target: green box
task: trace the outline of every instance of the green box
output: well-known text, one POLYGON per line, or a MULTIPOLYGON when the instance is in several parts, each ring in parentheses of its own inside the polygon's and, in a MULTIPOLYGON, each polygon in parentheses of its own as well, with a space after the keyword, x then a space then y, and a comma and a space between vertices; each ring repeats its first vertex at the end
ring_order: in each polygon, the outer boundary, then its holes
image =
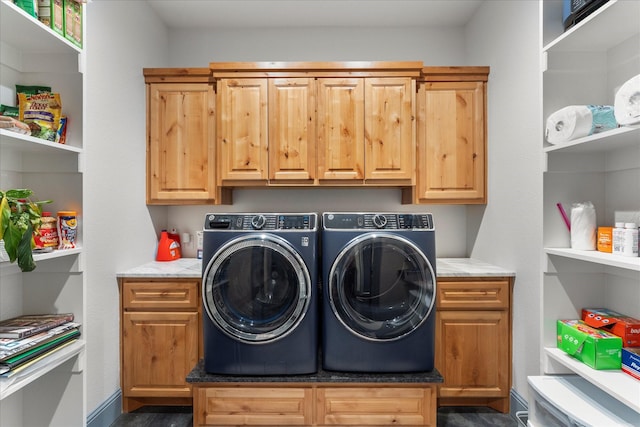
POLYGON ((71 0, 63 0, 64 10, 63 8, 64 18, 64 37, 71 42, 81 48, 83 44, 83 5, 81 1, 71 0))
POLYGON ((598 370, 617 369, 621 369, 621 358, 622 340, 621 338, 606 331, 593 328, 589 326, 581 320, 557 320, 557 344, 558 348, 564 351, 578 360, 591 367, 598 370))
POLYGON ((61 36, 64 37, 65 32, 64 27, 64 0, 51 0, 50 11, 51 16, 50 21, 52 30, 57 33, 61 36))

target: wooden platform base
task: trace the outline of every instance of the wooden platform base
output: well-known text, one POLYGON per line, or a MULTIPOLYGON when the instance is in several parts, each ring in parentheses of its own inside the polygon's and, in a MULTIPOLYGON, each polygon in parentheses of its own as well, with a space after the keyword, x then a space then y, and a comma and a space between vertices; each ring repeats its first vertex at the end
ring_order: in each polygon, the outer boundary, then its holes
POLYGON ((213 383, 199 382, 193 384, 193 421, 195 427, 213 426, 217 427, 234 426, 390 426, 436 426, 437 412, 437 384, 377 383, 292 383, 272 382, 213 383))

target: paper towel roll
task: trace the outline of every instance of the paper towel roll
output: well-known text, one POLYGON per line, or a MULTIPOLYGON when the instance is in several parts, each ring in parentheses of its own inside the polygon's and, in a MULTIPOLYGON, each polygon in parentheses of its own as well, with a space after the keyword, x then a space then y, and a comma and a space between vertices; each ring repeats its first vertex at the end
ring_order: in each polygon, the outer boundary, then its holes
POLYGON ((616 128, 617 125, 614 114, 614 108, 610 106, 584 105, 572 105, 561 109, 551 114, 548 118, 546 124, 546 138, 549 143, 554 144, 562 143, 590 135, 594 133, 616 128))
POLYGON ((581 250, 596 250, 596 214, 594 206, 591 202, 585 202, 583 203, 576 203, 572 204, 571 215, 571 229, 570 233, 571 237, 571 248, 581 250))
POLYGON ((617 121, 620 125, 627 126, 640 123, 640 73, 630 79, 622 85, 615 95, 614 105, 615 117, 617 121))

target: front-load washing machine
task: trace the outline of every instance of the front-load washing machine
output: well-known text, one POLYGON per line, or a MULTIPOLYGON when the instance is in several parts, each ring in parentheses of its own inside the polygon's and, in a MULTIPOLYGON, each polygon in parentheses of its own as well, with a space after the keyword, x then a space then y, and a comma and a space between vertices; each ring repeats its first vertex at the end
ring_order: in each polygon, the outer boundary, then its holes
POLYGON ((319 234, 318 215, 314 213, 287 214, 221 213, 206 214, 203 235, 203 278, 202 282, 204 353, 204 367, 207 372, 234 375, 276 375, 313 373, 317 371, 318 338, 318 240, 319 234))
POLYGON ((323 289, 322 314, 322 361, 324 369, 335 371, 370 372, 412 372, 433 370, 434 352, 436 280, 435 271, 435 239, 432 215, 427 213, 324 213, 322 220, 322 285, 323 289))

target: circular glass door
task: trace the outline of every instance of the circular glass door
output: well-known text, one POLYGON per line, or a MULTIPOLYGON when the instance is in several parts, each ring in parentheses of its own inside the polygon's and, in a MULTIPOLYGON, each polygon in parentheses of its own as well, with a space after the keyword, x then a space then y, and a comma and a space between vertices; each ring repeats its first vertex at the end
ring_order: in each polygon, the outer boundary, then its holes
POLYGON ((310 302, 311 290, 311 282, 308 270, 299 254, 284 240, 276 236, 251 234, 231 241, 218 250, 209 263, 204 273, 203 288, 203 302, 208 315, 225 333, 235 339, 254 343, 272 341, 283 337, 295 329, 306 313, 310 302))
POLYGON ((349 242, 338 255, 331 269, 329 277, 329 298, 331 307, 334 313, 347 329, 362 337, 373 340, 394 340, 412 332, 426 320, 435 303, 435 277, 432 266, 422 251, 411 242, 397 235, 385 235, 370 233, 358 237, 349 242))

